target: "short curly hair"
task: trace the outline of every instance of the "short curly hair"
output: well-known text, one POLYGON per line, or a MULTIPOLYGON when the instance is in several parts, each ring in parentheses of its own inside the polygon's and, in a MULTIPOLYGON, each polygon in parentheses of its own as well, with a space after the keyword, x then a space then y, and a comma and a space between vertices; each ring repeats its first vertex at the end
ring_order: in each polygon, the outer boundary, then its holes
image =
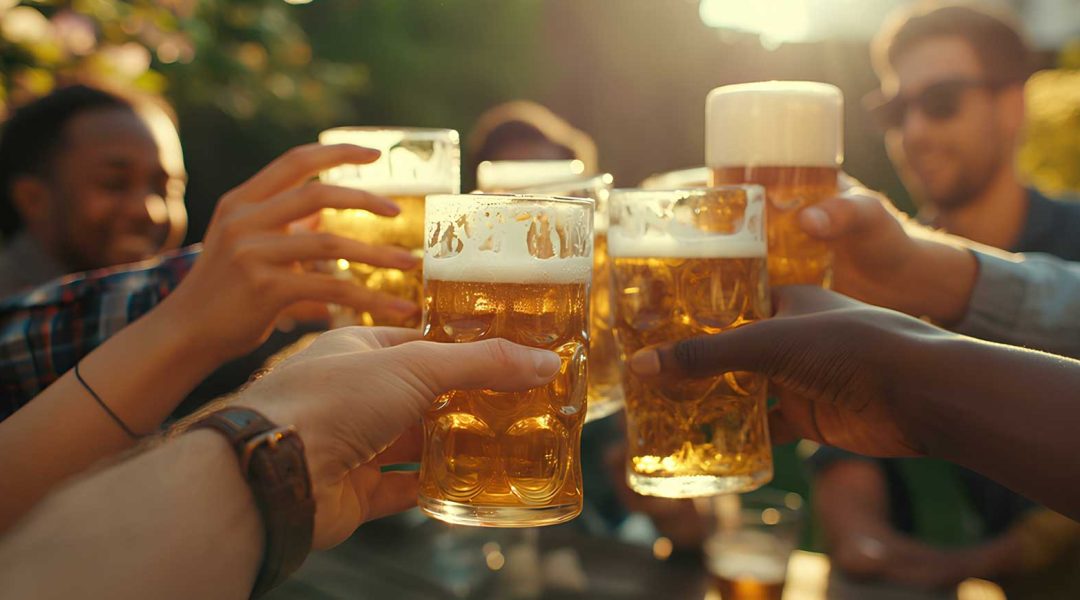
POLYGON ((118 95, 85 85, 79 84, 60 88, 15 110, 3 125, 0 135, 0 232, 6 240, 23 228, 22 218, 15 207, 11 192, 12 185, 19 177, 27 175, 47 176, 54 160, 62 145, 64 129, 73 118, 87 111, 108 108, 135 110, 132 102, 118 95))

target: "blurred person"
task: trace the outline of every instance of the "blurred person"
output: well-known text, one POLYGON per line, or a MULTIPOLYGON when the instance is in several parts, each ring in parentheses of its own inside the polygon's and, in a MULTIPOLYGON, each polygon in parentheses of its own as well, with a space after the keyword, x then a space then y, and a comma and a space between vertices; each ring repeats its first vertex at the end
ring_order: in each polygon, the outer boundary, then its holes
MULTIPOLYGON (((1025 120, 1024 86, 1034 63, 1032 52, 1010 16, 973 5, 921 3, 894 15, 873 42, 873 59, 882 86, 872 110, 885 129, 889 155, 921 208, 920 220, 966 239, 1017 252, 1044 252, 1072 260, 1080 259, 1080 204, 1050 199, 1019 182, 1014 157, 1025 120)), ((912 490, 898 461, 868 459, 825 446, 811 455, 815 503, 837 565, 849 574, 931 587, 954 584, 968 577, 992 577, 1047 569, 1080 538, 1080 527, 977 474, 959 468, 954 472, 982 524, 982 542, 963 548, 939 548, 916 539, 912 490), (891 560, 877 560, 866 553, 871 546, 891 560), (1059 523, 1048 531, 1044 523, 1059 523)))
MULTIPOLYGON (((100 460, 134 445, 140 438, 156 430, 190 390, 226 360, 244 354, 265 341, 280 313, 301 300, 331 302, 391 314, 416 311, 413 304, 324 274, 299 270, 300 262, 341 258, 379 266, 410 268, 418 261, 408 251, 386 246, 373 246, 325 233, 289 231, 289 225, 324 208, 359 209, 390 217, 400 210, 387 199, 359 190, 308 182, 317 172, 337 165, 373 162, 380 152, 355 146, 314 144, 293 149, 223 196, 216 208, 199 256, 175 289, 167 288, 191 262, 191 253, 161 258, 141 267, 76 277, 57 287, 45 287, 13 299, 24 313, 23 325, 52 324, 46 337, 47 359, 61 362, 51 367, 63 375, 29 402, 9 405, 0 426, 0 531, 6 528, 59 482, 100 460), (109 325, 113 311, 131 319, 106 343, 88 344, 84 338, 57 337, 109 325)), ((24 339, 34 345, 42 336, 30 335, 24 339)))
POLYGON ((988 342, 946 331, 924 321, 883 308, 871 306, 815 286, 785 286, 774 291, 775 316, 720 333, 642 349, 631 357, 627 366, 641 377, 703 377, 731 371, 752 371, 766 374, 779 393, 779 403, 769 411, 770 432, 775 445, 802 438, 871 456, 930 456, 952 461, 982 473, 1073 518, 1080 518, 1080 453, 1076 452, 1074 424, 1080 415, 1080 361, 1043 352, 988 342))
POLYGON ((917 4, 895 15, 873 41, 873 60, 882 88, 867 99, 872 113, 886 131, 887 152, 920 207, 920 221, 979 243, 1016 252, 1045 252, 1071 260, 1080 260, 1080 203, 1051 199, 1020 181, 1015 158, 1026 118, 1024 88, 1036 60, 1013 16, 986 6, 934 2, 917 4))
POLYGON ((64 274, 138 261, 177 247, 187 227, 183 198, 186 175, 176 126, 163 105, 148 98, 128 98, 81 84, 61 88, 14 111, 0 132, 0 229, 5 243, 0 255, 0 297, 49 281, 64 274))
POLYGON ((579 160, 583 162, 585 175, 595 173, 597 169, 597 148, 590 136, 574 127, 544 106, 531 101, 517 100, 498 105, 487 110, 478 119, 467 140, 469 161, 465 173, 475 174, 477 166, 484 161, 555 160, 579 160))
MULTIPOLYGON (((49 497, 0 541, 0 598, 245 598, 259 595, 297 568, 311 549, 329 548, 343 541, 362 523, 416 505, 418 488, 417 472, 382 471, 383 466, 420 460, 421 449, 420 417, 441 393, 461 389, 526 390, 547 384, 560 369, 559 355, 498 339, 448 345, 423 341, 416 330, 350 327, 331 331, 234 396, 179 428, 169 439, 114 466, 82 478, 49 497), (198 427, 216 421, 215 428, 198 427)), ((98 353, 119 343, 112 339, 98 353)))

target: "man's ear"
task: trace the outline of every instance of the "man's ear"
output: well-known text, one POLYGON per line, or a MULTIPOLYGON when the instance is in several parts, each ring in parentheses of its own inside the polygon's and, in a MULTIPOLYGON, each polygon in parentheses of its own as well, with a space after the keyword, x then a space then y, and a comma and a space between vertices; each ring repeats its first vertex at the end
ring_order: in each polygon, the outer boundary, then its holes
POLYGON ((51 210, 49 199, 49 191, 44 181, 37 177, 30 175, 20 175, 12 182, 11 189, 13 206, 27 226, 31 227, 49 218, 51 210))

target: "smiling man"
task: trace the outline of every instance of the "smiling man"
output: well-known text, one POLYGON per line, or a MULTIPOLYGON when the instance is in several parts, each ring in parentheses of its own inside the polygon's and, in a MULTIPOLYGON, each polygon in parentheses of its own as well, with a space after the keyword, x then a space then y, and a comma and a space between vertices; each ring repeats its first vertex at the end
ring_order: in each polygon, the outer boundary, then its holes
POLYGON ((1017 252, 1045 252, 1080 261, 1080 204, 1049 199, 1020 180, 1014 157, 1025 122, 1024 86, 1034 63, 1032 52, 1009 16, 971 5, 924 5, 914 12, 892 21, 876 38, 873 47, 875 68, 881 80, 881 90, 869 99, 872 111, 886 132, 887 150, 909 190, 920 204, 922 220, 947 231, 984 244, 1017 252))
MULTIPOLYGON (((1040 252, 1080 261, 1080 203, 1050 199, 1019 180, 1014 158, 1025 120, 1024 86, 1033 66, 1032 53, 1011 17, 969 4, 921 3, 890 21, 873 42, 874 63, 882 88, 868 99, 869 107, 885 131, 888 153, 920 207, 921 221, 980 243, 1015 252, 1040 252)), ((1033 591, 1016 576, 1069 567, 1067 547, 1077 544, 1077 525, 970 471, 958 468, 955 475, 964 500, 978 514, 979 543, 959 548, 940 548, 919 540, 916 501, 919 480, 910 478, 911 467, 894 460, 873 460, 823 446, 812 458, 815 499, 836 566, 849 574, 922 587, 950 586, 967 577, 1005 578, 1011 596, 1043 598, 1045 590, 1033 591)), ((1080 579, 1072 576, 1060 586, 1075 591, 1080 579)))
POLYGON ((5 242, 0 257, 0 298, 65 274, 142 260, 178 245, 187 224, 183 203, 185 175, 180 143, 174 124, 162 109, 148 100, 132 101, 95 88, 77 85, 60 89, 15 111, 4 125, 0 143, 0 227, 5 242))

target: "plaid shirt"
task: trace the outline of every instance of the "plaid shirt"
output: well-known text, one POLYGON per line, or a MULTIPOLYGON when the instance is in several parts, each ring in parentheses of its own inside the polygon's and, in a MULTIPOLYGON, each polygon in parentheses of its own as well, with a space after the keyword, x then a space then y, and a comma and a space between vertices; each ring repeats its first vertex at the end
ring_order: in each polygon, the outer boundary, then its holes
POLYGON ((191 269, 201 250, 199 244, 138 263, 66 276, 26 292, 0 300, 0 421, 7 418, 75 365, 81 359, 123 328, 153 308, 178 285, 191 269))

